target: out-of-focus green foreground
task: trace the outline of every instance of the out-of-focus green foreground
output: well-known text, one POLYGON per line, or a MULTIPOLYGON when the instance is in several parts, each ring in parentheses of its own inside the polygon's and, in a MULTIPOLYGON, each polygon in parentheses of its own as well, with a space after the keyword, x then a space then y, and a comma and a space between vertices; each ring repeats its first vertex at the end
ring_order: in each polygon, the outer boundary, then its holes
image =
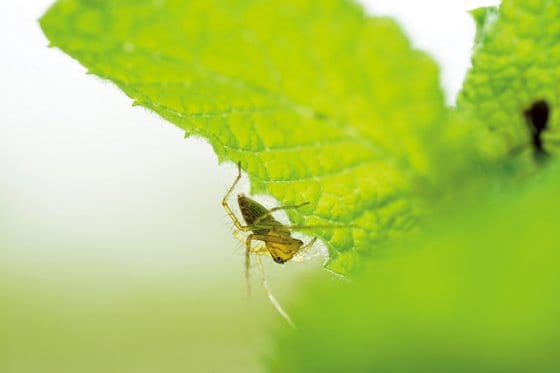
POLYGON ((119 285, 123 279, 114 274, 108 274, 113 278, 101 280, 95 278, 95 273, 83 276, 76 274, 65 276, 66 284, 58 283, 56 279, 39 279, 6 272, 2 269, 0 292, 3 301, 0 310, 0 371, 21 373, 30 372, 165 372, 210 371, 253 372, 262 370, 255 348, 271 343, 264 334, 265 325, 276 318, 262 294, 256 294, 249 302, 244 298, 241 286, 221 286, 217 288, 202 288, 195 292, 176 277, 173 281, 143 282, 135 284, 119 285))
POLYGON ((492 201, 477 201, 475 197, 458 203, 454 212, 433 222, 431 231, 417 243, 417 250, 401 256, 372 262, 366 274, 344 288, 317 286, 301 306, 294 308, 294 318, 302 327, 297 333, 284 333, 270 364, 274 371, 308 372, 312 371, 427 372, 556 372, 560 370, 560 363, 557 352, 560 335, 560 277, 558 273, 560 254, 558 194, 560 180, 557 167, 540 175, 522 190, 500 191, 492 201))

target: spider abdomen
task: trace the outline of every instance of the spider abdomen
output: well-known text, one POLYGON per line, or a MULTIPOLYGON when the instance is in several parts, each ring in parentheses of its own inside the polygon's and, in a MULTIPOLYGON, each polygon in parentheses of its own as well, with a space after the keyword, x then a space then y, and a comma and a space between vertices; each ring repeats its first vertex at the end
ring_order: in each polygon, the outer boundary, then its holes
POLYGON ((275 219, 270 213, 268 209, 261 204, 247 196, 242 194, 238 196, 238 204, 245 223, 249 226, 255 226, 252 230, 255 234, 266 234, 273 228, 281 227, 283 225, 275 219))

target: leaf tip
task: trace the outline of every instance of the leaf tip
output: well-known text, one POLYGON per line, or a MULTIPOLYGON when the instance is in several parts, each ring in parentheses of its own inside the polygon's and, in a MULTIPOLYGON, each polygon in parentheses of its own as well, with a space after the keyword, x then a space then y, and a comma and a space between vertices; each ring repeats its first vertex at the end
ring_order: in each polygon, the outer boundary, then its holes
POLYGON ((499 8, 496 6, 487 6, 473 9, 468 12, 471 16, 475 22, 476 26, 476 33, 475 40, 478 41, 482 38, 482 35, 486 33, 488 29, 494 22, 498 18, 499 12, 499 8))

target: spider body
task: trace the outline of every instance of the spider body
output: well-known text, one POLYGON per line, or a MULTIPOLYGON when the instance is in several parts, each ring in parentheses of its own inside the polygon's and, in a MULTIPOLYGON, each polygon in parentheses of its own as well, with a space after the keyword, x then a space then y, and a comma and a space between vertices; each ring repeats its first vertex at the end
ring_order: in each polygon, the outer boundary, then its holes
POLYGON ((292 237, 291 232, 288 226, 281 223, 272 216, 273 212, 281 210, 296 209, 309 203, 307 202, 297 205, 281 206, 268 209, 253 199, 242 194, 238 194, 238 203, 245 225, 242 224, 233 212, 228 203, 229 198, 241 177, 241 167, 238 162, 238 174, 234 182, 222 200, 222 204, 227 213, 230 217, 235 227, 238 231, 251 232, 244 241, 246 249, 245 254, 245 265, 246 277, 249 278, 250 255, 252 253, 260 255, 268 253, 276 263, 282 264, 293 258, 295 254, 312 246, 316 239, 314 237, 309 243, 305 244, 300 240, 292 237), (264 243, 264 247, 252 247, 252 241, 260 241, 264 243))
POLYGON ((256 201, 244 195, 240 194, 238 197, 238 204, 242 215, 247 227, 253 232, 253 239, 264 241, 265 246, 272 258, 277 263, 282 264, 289 260, 299 251, 304 247, 303 241, 293 238, 289 229, 273 217, 268 209, 256 201))
POLYGON ((237 201, 245 224, 244 226, 227 203, 241 177, 241 166, 238 162, 238 175, 222 200, 222 205, 235 226, 234 235, 245 244, 245 275, 248 289, 250 293, 250 283, 249 279, 251 254, 254 254, 262 274, 262 282, 271 302, 276 309, 289 324, 295 327, 289 316, 283 309, 270 290, 264 274, 264 268, 258 255, 270 255, 276 263, 282 264, 294 258, 296 254, 304 252, 315 243, 316 238, 312 239, 307 243, 292 237, 291 229, 327 228, 340 227, 352 227, 350 226, 323 226, 317 225, 313 226, 287 225, 282 223, 272 216, 273 213, 280 210, 296 209, 310 203, 306 202, 296 205, 291 205, 276 207, 269 209, 253 199, 242 194, 238 194, 237 201), (238 232, 251 232, 246 238, 241 236, 238 232), (262 245, 253 245, 253 241, 261 241, 262 245))

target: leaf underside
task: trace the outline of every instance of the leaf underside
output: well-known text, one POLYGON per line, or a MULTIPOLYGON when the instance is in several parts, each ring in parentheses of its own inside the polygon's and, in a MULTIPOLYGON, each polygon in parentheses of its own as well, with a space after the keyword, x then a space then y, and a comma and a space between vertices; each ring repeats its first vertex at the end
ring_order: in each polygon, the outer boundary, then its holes
POLYGON ((41 19, 41 26, 51 43, 79 61, 91 73, 113 82, 139 105, 148 108, 192 135, 207 138, 221 161, 239 161, 250 177, 253 192, 270 194, 282 204, 295 204, 307 201, 311 204, 288 214, 296 224, 317 225, 352 225, 352 228, 324 228, 305 231, 324 240, 330 252, 329 268, 347 274, 365 257, 373 254, 378 244, 389 238, 399 236, 413 228, 424 207, 417 193, 418 186, 429 182, 434 164, 429 146, 441 129, 444 106, 436 65, 424 54, 412 49, 407 39, 395 23, 389 19, 368 17, 360 7, 347 0, 252 1, 182 0, 155 1, 151 0, 59 0, 41 19))

